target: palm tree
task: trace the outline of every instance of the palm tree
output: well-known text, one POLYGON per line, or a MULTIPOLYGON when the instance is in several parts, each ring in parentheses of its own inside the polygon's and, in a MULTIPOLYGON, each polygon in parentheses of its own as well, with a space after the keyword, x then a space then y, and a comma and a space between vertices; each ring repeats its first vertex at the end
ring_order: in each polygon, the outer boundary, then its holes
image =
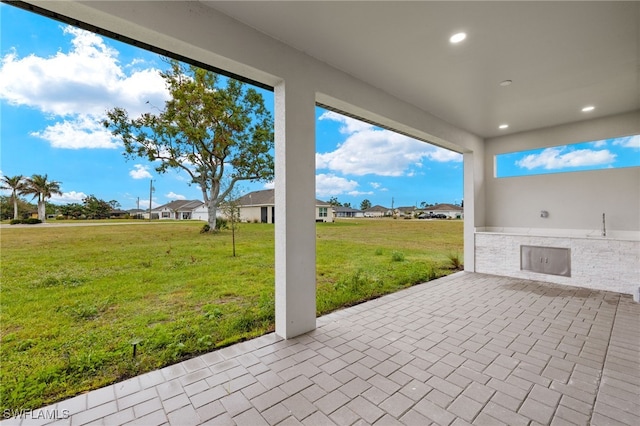
POLYGON ((46 222, 46 212, 45 208, 46 204, 46 199, 50 198, 54 195, 62 195, 60 188, 60 182, 54 181, 48 181, 48 175, 40 175, 34 174, 31 178, 27 178, 26 185, 26 189, 22 191, 25 194, 34 194, 34 199, 37 198, 38 212, 38 217, 42 222, 46 222))
POLYGON ((24 176, 19 175, 12 177, 2 176, 1 183, 1 188, 7 190, 11 190, 11 196, 10 196, 13 201, 14 211, 14 219, 18 219, 18 205, 17 201, 18 195, 23 193, 25 186, 24 176))

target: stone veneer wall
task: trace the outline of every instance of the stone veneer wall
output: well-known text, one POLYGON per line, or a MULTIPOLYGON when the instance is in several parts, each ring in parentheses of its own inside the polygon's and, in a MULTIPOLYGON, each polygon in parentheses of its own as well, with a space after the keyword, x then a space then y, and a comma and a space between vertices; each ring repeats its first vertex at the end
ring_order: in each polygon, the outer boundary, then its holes
POLYGON ((475 236, 475 257, 476 272, 563 284, 593 289, 612 291, 633 295, 638 302, 640 285, 640 241, 602 238, 579 238, 552 236, 519 235, 487 232, 477 232, 475 236), (520 245, 569 248, 571 252, 571 277, 544 274, 520 270, 520 245))

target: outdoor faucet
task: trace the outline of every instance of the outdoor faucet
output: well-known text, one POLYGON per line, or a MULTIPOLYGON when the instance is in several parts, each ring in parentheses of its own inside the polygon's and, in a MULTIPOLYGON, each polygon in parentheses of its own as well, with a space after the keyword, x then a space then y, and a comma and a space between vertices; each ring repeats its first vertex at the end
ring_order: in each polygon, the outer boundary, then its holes
POLYGON ((603 213, 602 216, 602 236, 605 237, 606 235, 606 230, 605 217, 605 213, 603 213))

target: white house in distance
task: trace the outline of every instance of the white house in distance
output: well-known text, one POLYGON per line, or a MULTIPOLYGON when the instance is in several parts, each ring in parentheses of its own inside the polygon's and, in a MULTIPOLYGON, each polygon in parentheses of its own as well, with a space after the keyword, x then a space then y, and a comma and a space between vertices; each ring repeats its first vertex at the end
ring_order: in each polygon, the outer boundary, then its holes
POLYGON ((196 200, 176 200, 151 210, 152 218, 156 218, 162 220, 202 220, 207 221, 208 215, 206 207, 202 201, 196 200))
POLYGON ((275 295, 275 333, 288 339, 316 328, 316 228, 314 223, 316 171, 316 106, 364 120, 463 155, 465 217, 464 224, 464 266, 466 273, 485 273, 623 293, 639 297, 640 203, 640 166, 505 178, 496 177, 496 158, 501 154, 640 135, 639 63, 638 44, 640 2, 404 2, 400 8, 396 2, 184 2, 28 1, 15 3, 45 15, 165 53, 273 90, 275 131, 275 295), (522 247, 561 248, 570 260, 571 276, 541 273, 522 269, 522 247), (460 39, 457 33, 465 27, 470 32, 460 39))
MULTIPOLYGON (((240 221, 247 222, 275 223, 275 195, 273 189, 268 189, 251 192, 239 198, 236 202, 239 208, 240 221)), ((333 208, 329 203, 316 199, 315 208, 315 222, 334 222, 334 217, 333 208)))
POLYGON ((364 211, 364 217, 380 217, 391 216, 393 215, 393 211, 389 208, 380 205, 376 205, 364 211))
POLYGON ((355 209, 350 207, 340 206, 334 206, 333 209, 335 217, 340 218, 360 218, 365 217, 365 213, 361 210, 355 209))
POLYGON ((420 210, 424 212, 431 215, 444 214, 448 218, 463 218, 463 208, 460 206, 449 204, 439 204, 421 209, 420 210))

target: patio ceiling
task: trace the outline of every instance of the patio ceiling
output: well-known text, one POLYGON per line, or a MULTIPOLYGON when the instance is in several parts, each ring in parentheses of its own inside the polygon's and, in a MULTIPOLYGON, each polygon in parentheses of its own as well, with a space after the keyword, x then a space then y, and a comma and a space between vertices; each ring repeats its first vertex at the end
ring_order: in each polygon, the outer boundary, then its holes
POLYGON ((218 1, 200 0, 204 4, 416 106, 454 125, 485 138, 636 110, 640 107, 640 2, 342 2, 288 1, 276 2, 218 1), (458 45, 449 44, 449 36, 460 31, 468 33, 467 39, 458 45), (595 111, 584 114, 581 110, 586 105, 595 105, 595 111), (511 86, 501 87, 499 82, 513 80, 511 86), (497 129, 503 123, 509 123, 509 129, 497 129))

